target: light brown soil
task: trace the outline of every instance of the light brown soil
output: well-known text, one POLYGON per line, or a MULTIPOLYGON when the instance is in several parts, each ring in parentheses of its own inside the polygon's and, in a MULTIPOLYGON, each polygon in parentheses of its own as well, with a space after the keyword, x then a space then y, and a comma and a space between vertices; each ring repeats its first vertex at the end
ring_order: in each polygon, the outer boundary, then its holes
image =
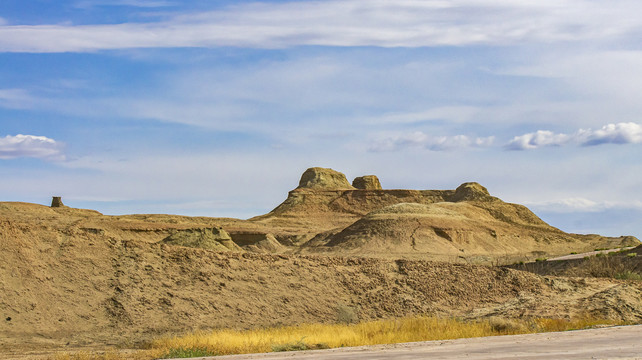
POLYGON ((634 237, 607 238, 596 235, 571 235, 548 225, 525 207, 495 199, 478 183, 466 183, 454 190, 404 190, 354 189, 343 177, 319 168, 274 211, 249 220, 163 215, 105 216, 95 211, 21 203, 0 203, 0 358, 71 347, 139 346, 152 338, 200 329, 223 328, 246 328, 336 321, 340 309, 351 308, 361 321, 419 314, 473 318, 492 316, 527 317, 569 317, 589 315, 642 322, 642 282, 589 278, 543 277, 530 272, 474 264, 497 264, 518 259, 640 244, 634 237))
POLYGON ((496 315, 569 317, 584 313, 635 321, 642 320, 642 283, 601 279, 544 278, 531 273, 496 267, 410 260, 226 252, 164 244, 162 240, 182 229, 215 226, 216 219, 158 216, 108 217, 92 211, 3 202, 0 206, 0 294, 0 353, 7 355, 33 348, 122 344, 134 346, 157 336, 218 327, 243 328, 288 324, 335 321, 339 306, 352 306, 362 320, 418 314, 430 314, 471 318, 496 315))

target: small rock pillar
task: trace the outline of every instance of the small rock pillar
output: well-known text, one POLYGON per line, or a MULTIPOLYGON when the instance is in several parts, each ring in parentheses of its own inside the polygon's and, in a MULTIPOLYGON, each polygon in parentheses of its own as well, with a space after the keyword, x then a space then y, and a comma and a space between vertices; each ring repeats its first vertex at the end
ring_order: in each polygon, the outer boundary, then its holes
POLYGON ((64 205, 62 201, 60 196, 53 196, 51 206, 53 208, 60 207, 64 207, 64 205))

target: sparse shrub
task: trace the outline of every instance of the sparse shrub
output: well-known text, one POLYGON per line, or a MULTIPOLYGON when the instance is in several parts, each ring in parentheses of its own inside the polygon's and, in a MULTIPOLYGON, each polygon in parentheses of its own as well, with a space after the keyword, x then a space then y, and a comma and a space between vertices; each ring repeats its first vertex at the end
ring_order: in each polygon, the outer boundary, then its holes
POLYGON ((569 254, 573 255, 578 254, 578 252, 574 251, 569 254))
POLYGON ((492 317, 487 320, 493 331, 504 334, 523 333, 527 332, 527 328, 524 323, 516 320, 497 317, 492 317))
POLYGON ((324 349, 328 349, 329 347, 328 345, 323 343, 315 344, 309 344, 304 342, 305 337, 302 337, 301 339, 295 342, 288 343, 282 344, 272 344, 271 348, 273 352, 299 351, 308 350, 324 349))
POLYGON ((617 278, 618 274, 630 273, 635 271, 635 264, 625 257, 611 256, 592 256, 584 261, 583 263, 570 271, 568 271, 568 275, 573 276, 585 276, 598 277, 617 278))
POLYGON ((637 253, 631 252, 633 253, 629 253, 625 256, 630 257, 636 257, 637 255, 637 253))
POLYGON ((177 348, 173 348, 168 351, 162 358, 187 358, 207 356, 215 356, 216 354, 210 351, 206 347, 198 348, 186 348, 181 347, 177 348))
POLYGON ((271 348, 273 352, 297 351, 307 350, 308 346, 303 340, 305 337, 295 342, 282 344, 273 344, 271 348))
POLYGON ((547 258, 536 258, 535 261, 538 262, 542 262, 547 261, 547 258))
POLYGON ((336 309, 337 318, 337 322, 341 324, 353 324, 358 323, 359 319, 355 308, 344 304, 339 304, 336 309))
POLYGON ((613 276, 617 279, 628 280, 642 280, 642 276, 638 273, 630 271, 623 271, 625 272, 618 273, 613 276))
POLYGON ((595 257, 603 257, 606 255, 603 253, 599 253, 595 254, 595 257))

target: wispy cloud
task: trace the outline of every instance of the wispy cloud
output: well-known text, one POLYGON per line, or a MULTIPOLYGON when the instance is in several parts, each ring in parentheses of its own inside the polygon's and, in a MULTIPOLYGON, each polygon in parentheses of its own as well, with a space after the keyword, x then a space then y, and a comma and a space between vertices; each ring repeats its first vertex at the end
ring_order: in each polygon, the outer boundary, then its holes
POLYGON ((568 142, 571 137, 565 134, 556 134, 550 131, 544 130, 538 130, 538 131, 514 137, 506 146, 507 149, 512 150, 527 150, 547 146, 559 146, 568 142))
POLYGON ((443 151, 475 147, 487 147, 492 145, 494 141, 494 137, 470 137, 466 135, 442 136, 432 136, 420 131, 386 137, 375 141, 369 146, 368 150, 373 152, 392 151, 410 147, 424 148, 434 151, 443 151))
POLYGON ((30 107, 33 103, 34 99, 29 93, 29 92, 23 89, 0 89, 0 107, 19 109, 30 107))
POLYGON ((43 136, 25 135, 19 134, 14 136, 8 135, 0 139, 0 159, 10 159, 22 157, 29 157, 38 158, 55 161, 60 161, 65 159, 63 152, 63 144, 52 139, 43 136))
POLYGON ((126 6, 146 8, 151 8, 171 6, 175 5, 175 3, 170 1, 146 0, 84 0, 76 2, 75 7, 83 9, 99 6, 126 6))
POLYGON ((642 202, 638 201, 626 202, 604 201, 595 201, 580 197, 574 197, 572 198, 566 198, 555 200, 536 202, 524 202, 524 204, 536 210, 557 213, 590 212, 598 212, 613 209, 635 209, 642 210, 642 202))
POLYGON ((365 123, 374 125, 387 124, 411 124, 429 121, 442 120, 446 119, 449 121, 462 122, 469 121, 473 116, 482 110, 478 107, 462 105, 464 106, 452 106, 436 107, 425 111, 415 112, 408 112, 388 113, 381 115, 367 118, 362 121, 365 123))
POLYGON ((626 123, 608 124, 597 130, 589 129, 581 129, 573 134, 556 133, 546 130, 539 130, 535 132, 514 137, 505 147, 509 150, 530 150, 543 147, 560 146, 570 144, 585 146, 593 146, 605 144, 629 144, 642 143, 642 125, 635 123, 630 122, 626 123))
MULTIPOLYGON (((605 41, 638 35, 642 27, 640 19, 642 4, 629 0, 616 0, 607 4, 585 0, 571 0, 561 6, 558 1, 514 2, 501 0, 427 1, 416 0, 390 1, 337 0, 281 3, 255 3, 231 6, 221 10, 197 14, 185 14, 164 22, 74 26, 68 25, 0 26, 0 52, 76 52, 115 49, 161 47, 204 47, 233 46, 263 48, 279 48, 303 45, 407 47, 476 45, 480 44, 501 45, 519 44, 527 41, 547 43, 590 40, 605 41)), ((122 0, 117 3, 135 6, 163 6, 165 1, 122 0)))

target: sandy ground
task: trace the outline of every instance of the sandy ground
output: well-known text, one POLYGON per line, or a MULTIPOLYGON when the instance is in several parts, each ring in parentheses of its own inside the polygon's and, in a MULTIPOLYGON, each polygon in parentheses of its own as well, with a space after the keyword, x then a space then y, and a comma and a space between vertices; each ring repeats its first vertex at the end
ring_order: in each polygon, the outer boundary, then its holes
POLYGON ((324 350, 261 354, 254 354, 198 358, 216 360, 244 360, 249 359, 284 360, 310 359, 325 360, 395 359, 473 359, 477 360, 488 359, 642 359, 642 325, 624 326, 575 331, 520 335, 409 343, 324 350))

